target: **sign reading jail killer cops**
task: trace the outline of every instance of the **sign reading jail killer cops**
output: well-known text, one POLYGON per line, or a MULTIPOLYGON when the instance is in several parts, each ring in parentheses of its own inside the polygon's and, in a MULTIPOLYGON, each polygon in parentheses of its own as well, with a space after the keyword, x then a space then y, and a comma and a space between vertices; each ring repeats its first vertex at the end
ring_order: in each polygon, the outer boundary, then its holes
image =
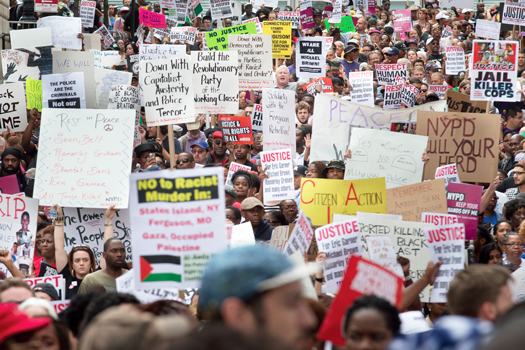
POLYGON ((193 51, 191 54, 191 62, 193 66, 192 72, 195 113, 229 113, 234 114, 239 111, 239 106, 238 97, 239 93, 238 80, 238 56, 236 51, 227 51, 223 52, 213 51, 193 51))
POLYGON ((238 65, 239 71, 238 75, 239 83, 239 89, 253 90, 259 90, 263 88, 273 88, 273 72, 271 56, 272 56, 272 44, 270 35, 230 35, 228 39, 229 41, 229 52, 237 51, 238 55, 238 65))
POLYGON ((172 172, 167 170, 147 173, 133 173, 130 177, 130 214, 132 219, 133 241, 133 261, 136 289, 163 288, 188 288, 199 287, 199 281, 209 260, 213 254, 225 250, 228 244, 224 216, 225 207, 223 170, 218 168, 202 168, 204 169, 172 172))
POLYGON ((6 130, 8 127, 11 132, 23 132, 27 125, 26 96, 23 82, 19 82, 0 85, 0 130, 6 130))
POLYGON ((48 109, 44 108, 42 112, 41 131, 39 142, 39 151, 42 156, 37 163, 37 176, 35 180, 34 198, 40 198, 40 205, 49 206, 56 204, 73 207, 104 208, 114 205, 118 208, 127 208, 129 192, 129 167, 131 163, 135 114, 133 110, 48 109))
POLYGON ((378 82, 379 85, 396 85, 396 78, 398 77, 404 80, 407 80, 407 72, 406 63, 398 63, 394 64, 377 64, 375 65, 378 82))
POLYGON ((46 108, 63 108, 86 109, 86 102, 84 78, 84 72, 71 72, 73 73, 55 74, 51 74, 42 76, 42 86, 43 106, 46 108))
POLYGON ((283 149, 279 150, 262 152, 260 157, 262 166, 269 178, 264 179, 264 200, 269 201, 291 199, 295 199, 294 178, 291 151, 290 149, 283 149))
POLYGON ((317 78, 326 76, 326 51, 325 38, 321 37, 304 37, 306 38, 301 38, 297 41, 298 49, 296 52, 296 66, 297 68, 296 75, 302 78, 317 78))
POLYGON ((257 34, 256 26, 254 22, 249 22, 226 28, 223 28, 208 32, 205 33, 205 39, 207 47, 209 51, 228 51, 228 36, 234 34, 257 34))
POLYGON ((315 178, 303 178, 301 182, 300 207, 312 221, 312 225, 319 226, 333 222, 332 217, 333 214, 355 215, 359 211, 386 214, 387 210, 387 205, 386 184, 384 178, 375 178, 359 180, 334 180, 315 178))
POLYGON ((263 34, 268 34, 272 36, 272 58, 291 58, 291 47, 290 43, 292 39, 291 30, 291 22, 277 21, 265 21, 263 25, 263 34))
POLYGON ((263 115, 263 146, 266 151, 276 150, 290 148, 292 152, 292 158, 295 158, 296 147, 295 124, 295 113, 294 109, 295 95, 295 91, 275 89, 262 89, 263 97, 262 96, 263 115))
POLYGON ((233 142, 234 144, 238 144, 253 145, 253 136, 251 126, 251 120, 249 117, 241 116, 219 115, 220 125, 221 125, 224 141, 229 142, 233 142))
POLYGON ((487 112, 486 109, 488 103, 481 101, 471 101, 469 95, 463 94, 459 92, 451 90, 447 90, 445 96, 447 103, 448 107, 448 111, 457 111, 463 113, 479 113, 483 114, 487 112))
POLYGON ((386 192, 387 214, 402 215, 403 219, 409 221, 420 221, 422 212, 447 213, 447 200, 444 179, 438 179, 427 181, 409 185, 388 189, 386 192))
POLYGON ((491 183, 497 170, 499 155, 499 136, 500 128, 499 119, 490 114, 474 114, 451 112, 447 113, 441 112, 418 112, 416 134, 430 137, 427 152, 430 159, 424 170, 424 179, 434 179, 436 168, 440 166, 456 163, 460 179, 469 182, 484 182, 491 183))
POLYGON ((449 183, 447 190, 447 199, 448 213, 457 215, 459 223, 463 223, 465 226, 465 239, 470 240, 474 240, 476 236, 479 212, 483 187, 480 186, 462 183, 449 183))
POLYGON ((169 58, 146 61, 140 61, 140 73, 143 77, 144 104, 148 121, 148 125, 154 126, 176 124, 195 121, 195 112, 193 86, 192 82, 193 74, 191 68, 191 61, 189 57, 173 57, 169 58))

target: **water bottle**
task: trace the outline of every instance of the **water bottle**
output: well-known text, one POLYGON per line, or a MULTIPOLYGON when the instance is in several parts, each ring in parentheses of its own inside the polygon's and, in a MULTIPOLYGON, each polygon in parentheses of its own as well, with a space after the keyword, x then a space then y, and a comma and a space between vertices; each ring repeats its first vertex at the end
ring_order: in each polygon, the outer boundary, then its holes
POLYGON ((51 219, 54 223, 54 219, 55 220, 57 216, 57 212, 56 207, 54 204, 53 207, 52 205, 49 211, 49 219, 51 219))
POLYGON ((470 240, 469 242, 469 246, 467 250, 468 261, 468 265, 474 264, 474 240, 470 240))

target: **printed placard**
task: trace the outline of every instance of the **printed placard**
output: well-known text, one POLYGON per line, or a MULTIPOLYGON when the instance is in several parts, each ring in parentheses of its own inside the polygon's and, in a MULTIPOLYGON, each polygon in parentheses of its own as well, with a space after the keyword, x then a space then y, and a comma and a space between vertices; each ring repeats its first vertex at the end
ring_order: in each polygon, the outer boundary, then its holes
POLYGON ((292 39, 291 34, 291 22, 277 21, 265 21, 263 27, 263 34, 267 34, 272 36, 272 58, 291 58, 291 47, 290 43, 292 39))
POLYGON ((449 89, 448 85, 428 85, 428 89, 429 91, 433 91, 438 95, 439 99, 444 99, 446 94, 449 89))
POLYGON ((253 145, 253 136, 251 126, 252 122, 249 117, 224 115, 219 115, 220 122, 224 139, 224 141, 228 142, 232 142, 235 144, 240 144, 253 145))
POLYGON ((260 22, 258 17, 255 17, 250 19, 242 21, 242 24, 246 23, 250 23, 251 22, 255 23, 256 27, 257 34, 261 35, 262 33, 263 35, 262 24, 261 22, 260 22))
POLYGON ((244 170, 250 172, 252 167, 244 165, 235 162, 231 162, 229 168, 227 177, 226 182, 225 184, 233 187, 232 178, 233 174, 239 170, 244 170))
POLYGON ((84 81, 86 101, 86 108, 95 108, 95 97, 97 88, 95 84, 95 80, 94 53, 90 52, 86 52, 58 51, 53 52, 52 64, 53 73, 58 74, 56 73, 84 72, 84 81))
POLYGON ((364 104, 371 106, 374 106, 373 81, 373 71, 366 71, 364 72, 350 72, 348 77, 351 85, 353 89, 350 93, 351 98, 352 102, 364 104))
POLYGON ((426 223, 430 223, 436 226, 438 226, 456 224, 459 222, 457 215, 450 214, 434 213, 425 212, 421 213, 421 222, 426 223))
POLYGON ((503 11, 501 15, 501 23, 505 24, 523 26, 521 25, 525 25, 525 7, 521 6, 515 6, 505 2, 503 11))
POLYGON ((92 28, 94 24, 95 14, 96 5, 96 1, 94 1, 82 0, 80 6, 80 16, 83 27, 88 28, 92 28))
POLYGON ((0 130, 7 130, 8 127, 11 132, 22 132, 26 129, 28 122, 27 123, 26 99, 26 95, 23 82, 16 83, 2 84, 0 86, 0 105, 1 107, 0 130))
POLYGON ((43 104, 44 108, 65 108, 86 109, 86 101, 84 77, 84 72, 71 72, 73 73, 54 74, 44 75, 42 78, 42 88, 43 104))
POLYGON ((301 210, 298 217, 297 221, 283 250, 283 255, 290 256, 299 250, 304 257, 304 252, 308 251, 311 244, 314 233, 303 211, 301 210))
POLYGON ((279 10, 278 16, 278 20, 281 21, 288 21, 292 23, 292 29, 297 29, 297 27, 301 25, 300 16, 300 12, 280 11, 279 10))
POLYGON ((301 9, 300 14, 300 19, 303 30, 311 29, 312 28, 316 25, 314 20, 313 17, 313 10, 311 7, 306 9, 301 9))
POLYGON ((406 81, 407 79, 407 72, 406 63, 398 63, 394 64, 377 64, 375 65, 378 82, 379 85, 397 85, 396 78, 398 77, 406 81))
POLYGON ((264 200, 269 201, 291 199, 295 199, 294 180, 293 167, 291 149, 280 149, 282 150, 266 151, 260 153, 261 164, 263 169, 266 169, 266 174, 270 177, 264 180, 264 200))
POLYGON ((34 5, 34 10, 35 12, 56 13, 58 12, 58 0, 35 0, 34 5))
POLYGON ((459 223, 464 224, 465 235, 464 239, 471 240, 475 240, 476 234, 477 226, 483 188, 482 186, 473 185, 461 183, 449 183, 447 190, 447 199, 448 213, 457 215, 459 223))
POLYGON ((303 38, 300 38, 297 42, 298 51, 296 51, 296 68, 297 66, 296 75, 302 78, 317 78, 326 76, 326 50, 325 39, 321 37, 316 38, 314 37, 307 37, 303 38))
POLYGON ((54 276, 41 277, 33 278, 27 278, 23 280, 32 288, 41 283, 47 283, 52 285, 55 289, 59 297, 59 300, 65 300, 65 281, 62 275, 56 275, 54 276))
POLYGON ((105 49, 106 48, 107 48, 115 42, 114 38, 113 37, 109 31, 105 26, 105 25, 100 26, 97 30, 92 33, 96 34, 100 34, 99 35, 102 39, 104 42, 105 49))
POLYGON ((266 151, 285 149, 290 149, 292 152, 292 158, 295 158, 296 147, 295 128, 295 112, 294 108, 295 96, 295 91, 272 89, 263 89, 262 105, 263 107, 263 146, 266 151))
POLYGON ((408 84, 403 84, 403 87, 401 91, 401 101, 406 107, 410 108, 414 106, 415 106, 417 99, 419 95, 419 88, 418 90, 415 86, 408 84))
POLYGON ((170 41, 173 42, 178 41, 182 43, 188 42, 188 44, 193 45, 194 45, 197 32, 197 28, 191 27, 172 27, 169 35, 170 37, 170 41))
POLYGON ((393 13, 394 33, 404 33, 409 32, 412 28, 411 14, 411 10, 410 9, 406 9, 404 10, 397 10, 393 11, 393 13))
POLYGON ((465 59, 465 53, 462 47, 450 46, 452 47, 446 47, 445 54, 446 58, 446 62, 445 67, 447 75, 455 75, 461 72, 466 72, 465 59))
POLYGON ((253 106, 252 117, 252 130, 255 131, 262 131, 263 129, 262 125, 263 121, 263 116, 262 105, 258 104, 254 104, 253 106))
POLYGON ((445 186, 447 187, 449 182, 459 183, 461 182, 458 175, 457 167, 455 163, 447 165, 446 165, 436 168, 435 178, 444 178, 445 182, 445 186))
POLYGON ((231 0, 210 0, 210 5, 212 20, 218 20, 224 18, 229 18, 233 16, 232 11, 231 0))
POLYGON ((403 85, 386 85, 384 91, 384 101, 383 108, 386 109, 396 109, 400 107, 401 103, 401 98, 403 87, 403 85))

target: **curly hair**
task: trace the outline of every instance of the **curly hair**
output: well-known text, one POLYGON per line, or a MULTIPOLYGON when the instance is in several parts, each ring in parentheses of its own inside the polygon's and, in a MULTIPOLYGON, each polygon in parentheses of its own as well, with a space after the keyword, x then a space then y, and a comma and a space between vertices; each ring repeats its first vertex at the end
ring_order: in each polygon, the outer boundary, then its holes
POLYGON ((343 324, 343 333, 345 335, 353 315, 357 312, 364 309, 373 309, 379 312, 384 318, 389 329, 392 333, 393 336, 398 333, 400 328, 401 322, 399 317, 397 308, 384 299, 378 297, 373 295, 369 295, 357 299, 354 303, 346 312, 343 324))

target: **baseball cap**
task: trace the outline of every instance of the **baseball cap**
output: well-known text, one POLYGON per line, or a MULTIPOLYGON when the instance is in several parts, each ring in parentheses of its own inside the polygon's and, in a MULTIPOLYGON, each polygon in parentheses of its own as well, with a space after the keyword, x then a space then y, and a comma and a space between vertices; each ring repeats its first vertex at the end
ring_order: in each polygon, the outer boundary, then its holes
POLYGON ((397 47, 390 47, 390 49, 384 54, 391 55, 399 55, 399 51, 397 47))
POLYGON ((426 95, 426 101, 429 102, 437 101, 439 100, 439 96, 434 92, 431 92, 426 95), (428 101, 431 100, 433 101, 428 101))
POLYGON ((337 59, 332 59, 330 62, 331 67, 332 69, 336 68, 334 69, 339 69, 340 67, 340 60, 336 58, 337 59))
POLYGON ((463 13, 474 12, 472 9, 465 8, 467 9, 463 9, 462 11, 462 15, 463 13))
POLYGON ((254 197, 249 197, 245 199, 244 199, 241 204, 241 210, 250 210, 258 206, 262 207, 264 210, 264 206, 262 202, 256 198, 254 197))
POLYGON ((226 299, 232 297, 247 301, 252 299, 259 294, 298 281, 309 275, 307 266, 295 267, 291 261, 280 252, 276 250, 263 245, 258 245, 245 246, 227 250, 217 255, 210 260, 202 278, 198 307, 206 316, 219 312, 222 302, 226 299))
POLYGON ((215 132, 216 131, 222 131, 222 128, 221 128, 217 126, 211 126, 211 127, 204 130, 204 133, 206 137, 209 137, 209 134, 211 134, 215 132))
POLYGON ((413 334, 426 332, 431 330, 431 328, 425 319, 424 314, 420 311, 408 311, 400 314, 399 315, 401 321, 400 334, 406 335, 407 334, 413 334))
POLYGON ((230 195, 231 196, 236 199, 238 196, 237 192, 233 187, 229 185, 224 185, 225 193, 230 195))
POLYGON ((358 51, 359 50, 355 47, 351 45, 347 46, 344 50, 344 54, 346 55, 346 54, 354 51, 358 51))
POLYGON ((436 15, 436 20, 443 19, 448 19, 450 18, 443 13, 441 12, 436 15))
POLYGON ((409 44, 416 44, 417 46, 418 42, 416 39, 415 39, 408 39, 406 42, 407 46, 409 44))
POLYGON ((209 147, 208 143, 202 139, 200 139, 198 140, 192 144, 190 148, 193 148, 194 146, 198 146, 204 149, 208 149, 209 147))
POLYGON ((359 46, 359 41, 356 39, 353 39, 349 40, 347 44, 353 44, 357 46, 359 46))
POLYGON ((304 176, 306 175, 307 167, 303 165, 298 165, 294 167, 294 175, 300 175, 304 176))
POLYGON ((124 6, 124 7, 121 8, 120 13, 127 12, 131 11, 129 9, 129 8, 124 6))
POLYGON ((439 39, 432 37, 431 37, 426 41, 426 45, 428 45, 434 41, 437 41, 439 44, 439 39))
POLYGON ((18 310, 18 304, 10 303, 5 303, 0 305, 0 344, 8 338, 14 335, 37 330, 45 327, 51 323, 53 319, 46 317, 32 318, 18 310))
POLYGON ((316 9, 314 9, 313 14, 313 16, 322 16, 322 12, 320 10, 316 9))
POLYGON ((410 8, 411 11, 419 10, 420 8, 419 6, 415 5, 411 5, 410 8))
POLYGON ((326 168, 322 170, 322 176, 326 178, 328 171, 329 168, 335 168, 345 170, 345 165, 343 161, 339 160, 331 160, 328 164, 326 168))
POLYGON ((212 136, 214 138, 221 138, 222 140, 223 136, 222 131, 215 131, 212 136))
POLYGON ((439 69, 439 68, 434 62, 431 62, 427 63, 427 64, 425 68, 426 71, 434 69, 439 69))
POLYGON ((33 291, 36 292, 41 292, 46 294, 54 301, 59 300, 59 297, 57 292, 55 288, 49 283, 39 283, 33 287, 33 291))
POLYGON ((200 121, 198 115, 195 119, 195 122, 185 123, 188 130, 196 130, 200 128, 200 121))
POLYGON ((403 42, 399 42, 395 44, 395 48, 397 48, 399 50, 407 51, 408 49, 408 48, 403 42))

